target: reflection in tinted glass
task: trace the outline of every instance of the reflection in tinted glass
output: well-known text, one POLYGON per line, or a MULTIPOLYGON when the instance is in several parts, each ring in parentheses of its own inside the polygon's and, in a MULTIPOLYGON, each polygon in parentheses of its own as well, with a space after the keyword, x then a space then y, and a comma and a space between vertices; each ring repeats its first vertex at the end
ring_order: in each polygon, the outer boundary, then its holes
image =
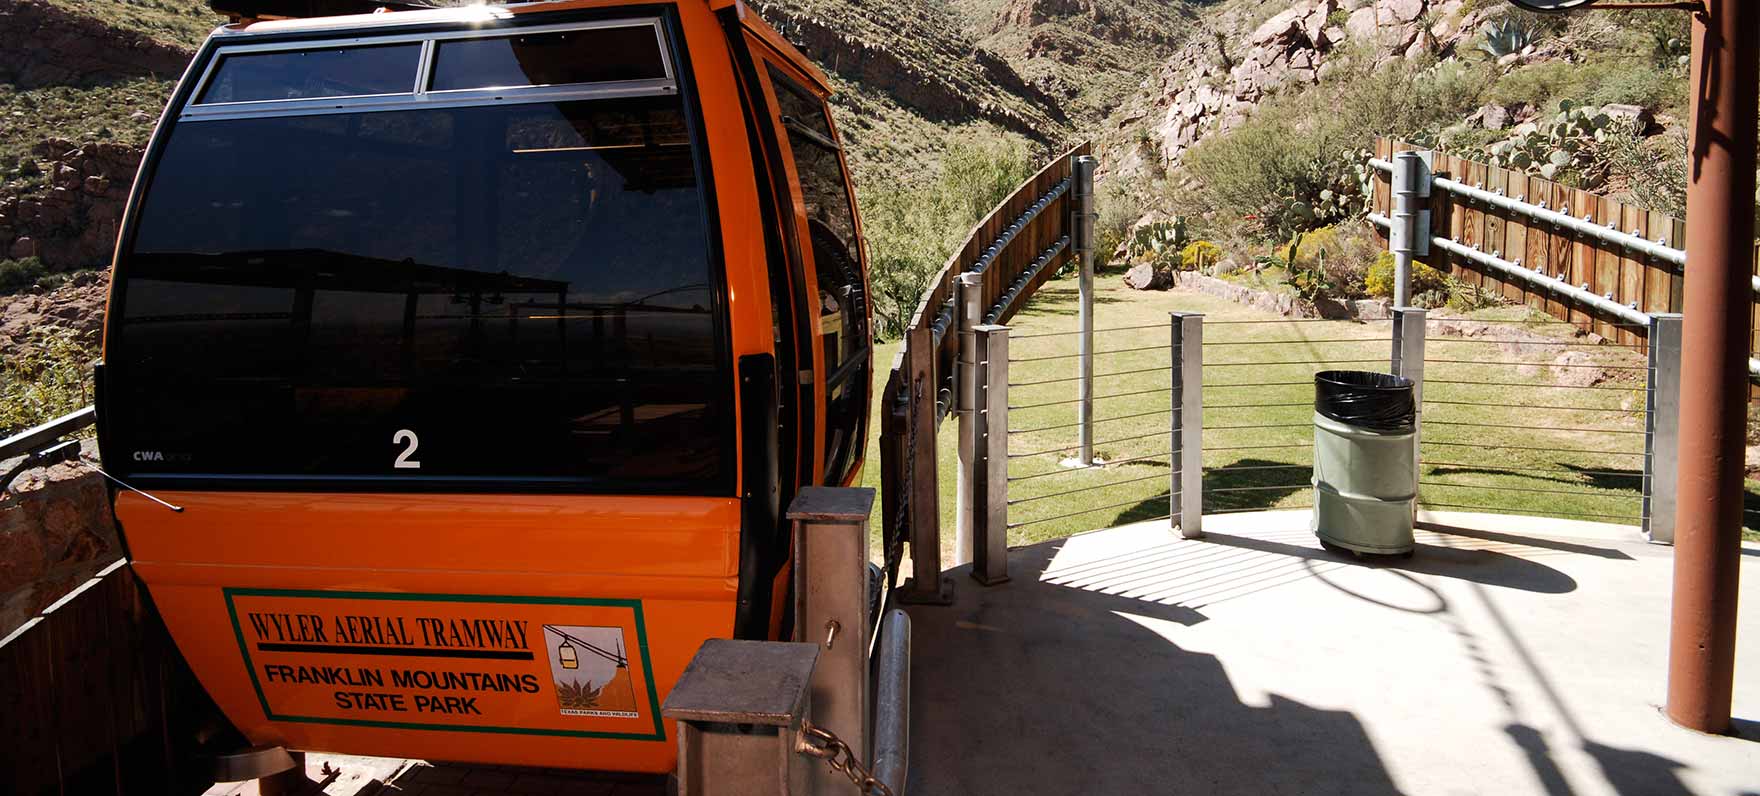
POLYGON ((548 85, 666 78, 666 74, 654 27, 644 25, 590 29, 497 38, 443 41, 438 44, 430 90, 437 91, 496 87, 548 85))
POLYGON ((819 331, 827 370, 826 389, 826 483, 841 483, 859 458, 867 412, 869 344, 865 287, 859 259, 859 242, 840 153, 831 142, 831 129, 821 101, 772 69, 779 110, 788 127, 790 145, 808 220, 809 241, 819 289, 818 300, 819 331))
POLYGON ((732 473, 722 454, 730 433, 728 376, 713 302, 705 216, 677 97, 183 123, 175 129, 146 194, 133 251, 122 262, 121 322, 112 328, 108 384, 116 390, 113 438, 123 451, 151 451, 134 473, 557 479, 591 491, 730 492, 732 473), (418 468, 393 466, 409 445, 392 440, 404 428, 416 434, 418 468))
POLYGON ((420 53, 420 43, 364 47, 277 51, 223 56, 198 102, 202 104, 215 103, 303 99, 405 93, 413 92, 420 53))

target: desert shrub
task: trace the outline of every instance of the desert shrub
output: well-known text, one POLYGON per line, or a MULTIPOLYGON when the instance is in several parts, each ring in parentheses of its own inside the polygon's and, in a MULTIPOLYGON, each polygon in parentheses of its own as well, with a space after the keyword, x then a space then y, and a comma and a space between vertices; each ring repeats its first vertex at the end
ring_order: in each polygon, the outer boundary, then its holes
POLYGON ((0 438, 80 408, 89 402, 88 388, 91 364, 97 356, 96 346, 81 342, 71 331, 47 328, 32 331, 14 350, 13 355, 0 362, 0 438))
POLYGON ((1097 189, 1095 232, 1098 262, 1106 263, 1129 236, 1131 227, 1141 215, 1139 202, 1111 183, 1097 189))
MULTIPOLYGON (((1394 258, 1391 252, 1383 252, 1368 269, 1365 279, 1365 289, 1368 295, 1379 298, 1391 298, 1394 293, 1395 267, 1394 258)), ((1412 266, 1410 292, 1412 296, 1440 291, 1446 294, 1450 284, 1444 274, 1422 262, 1414 260, 1412 266)))
POLYGON ((1378 135, 1405 139, 1421 144, 1434 142, 1435 132, 1479 103, 1484 81, 1482 67, 1459 64, 1399 61, 1377 68, 1367 58, 1340 59, 1337 72, 1317 88, 1268 100, 1244 124, 1227 134, 1210 137, 1187 153, 1183 164, 1199 185, 1187 201, 1194 207, 1230 217, 1260 240, 1288 240, 1297 232, 1323 227, 1357 214, 1363 206, 1363 164, 1369 155, 1364 148, 1378 135))
POLYGON ((1507 105, 1522 103, 1538 108, 1555 108, 1561 99, 1572 99, 1598 106, 1612 103, 1637 105, 1657 110, 1676 111, 1685 107, 1688 87, 1684 72, 1676 65, 1659 66, 1646 57, 1607 55, 1580 63, 1557 60, 1544 61, 1525 66, 1498 77, 1489 89, 1489 99, 1507 105))
POLYGON ((1198 240, 1187 244, 1181 251, 1179 255, 1180 268, 1184 270, 1197 270, 1203 267, 1212 266, 1221 258, 1222 250, 1219 246, 1207 240, 1198 240))
POLYGON ((895 339, 903 333, 927 285, 977 222, 1033 173, 1029 150, 1018 138, 994 134, 965 138, 948 148, 938 173, 915 182, 884 185, 861 191, 861 207, 870 263, 870 281, 876 318, 876 333, 883 339, 895 339))
POLYGON ((0 293, 10 293, 35 284, 47 274, 47 269, 38 257, 28 257, 17 260, 0 260, 0 293))

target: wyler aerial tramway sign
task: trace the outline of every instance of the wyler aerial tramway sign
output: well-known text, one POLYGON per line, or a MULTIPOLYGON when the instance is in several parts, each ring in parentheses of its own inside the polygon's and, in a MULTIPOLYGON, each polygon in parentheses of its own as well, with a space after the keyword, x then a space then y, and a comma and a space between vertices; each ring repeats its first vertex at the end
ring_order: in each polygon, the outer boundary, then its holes
POLYGON ((243 661, 266 716, 273 721, 430 730, 664 741, 640 602, 636 600, 227 588, 223 591, 243 661))

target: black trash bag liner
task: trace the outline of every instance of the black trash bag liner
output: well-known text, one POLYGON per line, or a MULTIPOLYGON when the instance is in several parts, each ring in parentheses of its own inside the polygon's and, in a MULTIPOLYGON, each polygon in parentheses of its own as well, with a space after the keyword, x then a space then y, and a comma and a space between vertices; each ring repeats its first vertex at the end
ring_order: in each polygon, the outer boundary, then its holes
POLYGON ((1404 377, 1375 372, 1335 370, 1315 373, 1315 411, 1326 417, 1354 427, 1383 432, 1405 432, 1414 430, 1415 412, 1412 381, 1404 377))

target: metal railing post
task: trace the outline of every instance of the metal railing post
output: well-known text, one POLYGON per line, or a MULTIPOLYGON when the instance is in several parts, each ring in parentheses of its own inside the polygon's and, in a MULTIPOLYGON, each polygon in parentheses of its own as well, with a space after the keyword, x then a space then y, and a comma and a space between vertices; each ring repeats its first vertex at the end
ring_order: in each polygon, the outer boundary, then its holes
POLYGON ((1430 235, 1429 201, 1431 184, 1429 153, 1409 151, 1395 155, 1391 189, 1393 198, 1392 219, 1389 236, 1389 248, 1395 259, 1394 307, 1404 307, 1410 303, 1411 268, 1414 257, 1428 255, 1430 235))
POLYGON ((973 545, 976 468, 978 464, 978 420, 976 416, 979 391, 978 362, 982 356, 978 349, 975 327, 982 324, 982 274, 966 273, 958 276, 956 315, 959 344, 955 378, 955 404, 958 421, 958 465, 956 473, 956 536, 953 565, 958 566, 972 562, 973 545))
MULTIPOLYGON (((868 522, 874 499, 873 489, 848 487, 804 487, 786 512, 793 529, 795 610, 794 641, 816 644, 820 653, 811 683, 812 723, 838 735, 864 760, 871 760, 868 744, 871 700, 868 663, 872 628, 868 587, 868 522)), ((816 767, 815 779, 831 773, 816 767)))
POLYGON ((977 402, 977 463, 973 514, 975 530, 972 576, 985 585, 996 585, 1009 580, 1007 569, 1008 491, 1007 487, 1008 399, 1008 327, 999 325, 981 325, 974 328, 980 360, 978 364, 980 395, 977 402))
POLYGON ((666 720, 676 722, 678 796, 734 796, 738 794, 776 794, 780 796, 807 796, 810 772, 824 768, 820 762, 795 750, 812 705, 809 685, 816 672, 817 644, 711 638, 702 644, 666 699, 661 712, 666 720))
POLYGON ((1094 251, 1094 176, 1098 161, 1093 156, 1082 155, 1074 158, 1072 165, 1072 245, 1079 264, 1078 292, 1079 296, 1078 383, 1079 461, 1083 467, 1094 462, 1093 439, 1093 337, 1094 317, 1093 313, 1094 251))
POLYGON ((1194 539, 1202 536, 1203 486, 1202 451, 1202 369, 1203 313, 1171 312, 1170 321, 1172 363, 1171 376, 1172 382, 1170 507, 1171 525, 1179 529, 1183 538, 1194 539))
POLYGON ((1673 545, 1675 537, 1676 496, 1680 423, 1682 343, 1682 315, 1675 313, 1652 313, 1648 337, 1648 378, 1646 392, 1646 428, 1642 512, 1642 532, 1649 542, 1673 545))
MULTIPOLYGON (((1427 329, 1427 310, 1407 307, 1397 307, 1393 310, 1391 370, 1393 374, 1410 379, 1413 384, 1413 398, 1416 415, 1414 419, 1413 450, 1414 461, 1421 463, 1421 447, 1425 345, 1427 329)), ((1412 489, 1417 493, 1418 486, 1415 482, 1412 489)), ((1414 474, 1418 473, 1419 468, 1414 468, 1414 474)))

